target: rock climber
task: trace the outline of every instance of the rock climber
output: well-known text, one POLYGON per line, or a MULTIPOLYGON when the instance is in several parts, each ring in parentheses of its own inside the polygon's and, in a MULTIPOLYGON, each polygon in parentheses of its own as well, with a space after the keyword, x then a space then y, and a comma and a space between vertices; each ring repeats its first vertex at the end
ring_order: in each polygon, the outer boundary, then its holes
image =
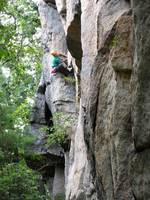
POLYGON ((52 69, 51 74, 56 74, 56 70, 57 72, 56 68, 58 68, 61 63, 61 61, 60 56, 58 52, 54 50, 52 50, 50 54, 51 54, 51 61, 50 59, 52 69))
POLYGON ((67 57, 64 55, 55 50, 54 50, 50 52, 51 56, 51 65, 52 71, 51 69, 51 74, 54 75, 58 72, 59 72, 65 75, 66 76, 67 76, 72 73, 72 69, 73 68, 69 69, 67 61, 67 57))

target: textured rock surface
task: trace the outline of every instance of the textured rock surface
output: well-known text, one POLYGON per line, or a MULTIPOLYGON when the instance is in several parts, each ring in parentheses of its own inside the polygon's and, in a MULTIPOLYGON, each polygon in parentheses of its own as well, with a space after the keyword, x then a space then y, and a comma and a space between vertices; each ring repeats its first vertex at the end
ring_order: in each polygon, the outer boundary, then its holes
MULTIPOLYGON (((84 159, 88 161, 78 164, 77 160, 73 161, 74 173, 68 175, 74 178, 67 184, 73 182, 70 191, 70 195, 68 199, 132 199, 133 197, 129 181, 128 168, 125 167, 128 165, 128 158, 126 155, 130 154, 132 150, 132 145, 129 141, 131 140, 130 135, 132 133, 127 130, 130 129, 130 96, 129 87, 132 64, 131 25, 131 16, 127 13, 130 9, 128 3, 124 1, 111 2, 98 1, 100 2, 82 1, 81 6, 82 13, 81 18, 81 35, 83 55, 82 60, 81 83, 81 88, 82 92, 81 96, 82 100, 82 117, 85 116, 80 124, 83 128, 88 151, 85 148, 84 159), (75 172, 79 169, 78 165, 83 165, 80 174, 75 172), (126 151, 126 145, 130 146, 126 151), (90 182, 93 187, 90 188, 90 182), (78 187, 75 186, 77 183, 78 187)), ((75 140, 74 148, 75 156, 80 157, 81 149, 78 153, 75 148, 83 149, 82 145, 85 145, 83 140, 81 144, 75 140)), ((80 131, 80 136, 82 135, 82 131, 80 131)), ((77 138, 79 134, 77 130, 77 138)))
POLYGON ((64 166, 61 166, 57 165, 55 169, 55 175, 53 185, 53 195, 55 200, 56 198, 56 200, 60 198, 63 199, 64 199, 65 195, 64 193, 65 189, 65 185, 64 182, 65 182, 64 177, 65 179, 64 174, 64 166))
MULTIPOLYGON (((74 114, 76 113, 75 90, 73 85, 68 83, 60 73, 53 77, 51 76, 49 66, 49 50, 55 48, 68 56, 69 62, 73 64, 76 72, 76 96, 80 97, 79 116, 76 130, 71 132, 71 142, 70 151, 65 153, 65 176, 66 200, 150 200, 150 154, 149 149, 150 145, 149 116, 150 110, 149 105, 150 96, 149 71, 150 59, 149 55, 150 45, 149 37, 150 15, 150 2, 147 0, 132 0, 132 7, 129 0, 81 0, 83 1, 75 0, 40 0, 38 5, 40 14, 43 31, 43 46, 45 51, 43 59, 43 72, 38 90, 37 101, 32 119, 32 129, 38 136, 43 133, 37 131, 38 126, 44 125, 48 123, 47 119, 58 111, 74 114)), ((58 183, 59 177, 63 177, 62 169, 58 168, 57 173, 48 180, 54 180, 53 191, 55 195, 62 192, 58 183)))
POLYGON ((64 151, 60 145, 54 145, 49 147, 45 146, 47 137, 41 129, 42 127, 47 125, 50 126, 54 123, 53 115, 57 112, 69 113, 70 114, 75 115, 76 111, 75 100, 75 86, 72 82, 67 81, 63 75, 58 73, 54 76, 51 75, 50 58, 50 52, 53 48, 57 50, 65 55, 67 52, 65 33, 61 21, 60 17, 56 8, 55 1, 39 1, 38 6, 39 11, 41 20, 42 30, 42 42, 44 50, 43 61, 43 69, 41 78, 37 92, 35 100, 35 105, 32 112, 31 119, 31 124, 29 132, 34 135, 36 135, 38 139, 31 149, 31 153, 35 153, 43 157, 41 161, 36 160, 36 164, 32 159, 28 161, 28 165, 33 168, 41 172, 43 181, 46 185, 47 189, 51 192, 54 199, 64 198, 65 194, 64 165, 64 151))
POLYGON ((138 0, 138 1, 133 0, 134 27, 134 39, 135 37, 134 46, 134 71, 132 79, 132 98, 133 96, 132 107, 133 136, 136 153, 133 158, 131 167, 132 181, 132 186, 134 194, 136 199, 143 199, 145 200, 150 199, 150 167, 149 169, 150 163, 150 157, 149 159, 150 151, 150 141, 149 118, 149 100, 150 96, 149 89, 150 85, 149 84, 149 71, 150 59, 149 55, 150 49, 149 33, 150 21, 150 1, 142 1, 138 0))
POLYGON ((88 162, 87 152, 87 148, 85 144, 84 137, 83 122, 84 120, 82 107, 80 107, 80 115, 79 117, 77 129, 74 137, 72 140, 69 160, 73 162, 71 163, 70 163, 68 175, 67 182, 66 199, 85 199, 92 200, 97 199, 97 195, 95 192, 94 184, 93 181, 94 181, 91 173, 91 168, 88 162))
POLYGON ((150 59, 149 55, 150 49, 149 30, 150 24, 149 19, 150 21, 150 11, 149 13, 150 4, 146 1, 133 1, 134 12, 135 34, 135 46, 134 67, 134 74, 135 74, 134 78, 136 79, 134 84, 135 88, 134 87, 135 92, 134 105, 134 113, 133 117, 134 123, 133 135, 134 133, 135 144, 138 151, 146 149, 150 147, 150 111, 149 113, 150 107, 150 97, 149 68, 150 59), (142 31, 145 30, 147 31, 142 31))

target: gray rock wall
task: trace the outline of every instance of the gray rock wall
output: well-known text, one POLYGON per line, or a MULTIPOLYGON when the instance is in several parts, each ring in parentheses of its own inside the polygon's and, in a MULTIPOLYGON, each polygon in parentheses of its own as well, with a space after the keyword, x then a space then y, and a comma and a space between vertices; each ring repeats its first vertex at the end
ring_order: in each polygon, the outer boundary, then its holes
MULTIPOLYGON (((81 19, 81 36, 83 55, 82 60, 81 83, 81 98, 82 100, 80 114, 85 118, 79 123, 83 130, 84 139, 81 145, 79 142, 79 138, 74 144, 74 149, 78 148, 83 150, 82 144, 86 146, 84 156, 87 160, 82 168, 80 175, 75 172, 78 171, 78 162, 74 159, 74 176, 69 182, 73 181, 73 186, 68 199, 122 199, 126 198, 129 199, 133 197, 129 181, 128 170, 126 166, 128 163, 128 158, 126 154, 130 154, 132 150, 132 144, 129 145, 129 141, 131 140, 129 131, 130 127, 130 111, 131 107, 129 87, 132 67, 132 52, 131 13, 129 13, 130 5, 125 1, 108 2, 102 1, 97 2, 85 1, 81 1, 81 8, 82 12, 81 19), (130 146, 126 150, 126 145, 130 146), (79 187, 74 187, 76 183, 79 187), (79 179, 78 184, 76 181, 79 179)), ((75 155, 78 157, 82 151, 76 152, 75 150, 75 155)), ((79 137, 79 134, 77 130, 75 137, 79 137)), ((80 137, 82 135, 82 131, 80 131, 80 137)))
POLYGON ((136 199, 146 199, 144 200, 150 199, 150 189, 149 191, 150 185, 150 156, 149 158, 150 153, 149 149, 150 145, 149 117, 149 100, 150 96, 149 89, 150 85, 149 80, 150 75, 149 74, 149 68, 150 60, 149 56, 150 48, 149 34, 150 20, 150 1, 143 1, 137 0, 139 1, 132 0, 133 7, 134 27, 134 59, 132 81, 132 119, 133 123, 132 130, 135 151, 136 151, 135 155, 132 160, 131 170, 132 178, 132 186, 136 199))
MULTIPOLYGON (((43 59, 43 73, 39 87, 39 91, 45 87, 44 94, 40 94, 36 101, 45 101, 52 114, 58 111, 62 111, 74 115, 76 112, 76 107, 79 107, 79 115, 77 125, 74 131, 70 131, 71 143, 69 152, 66 152, 65 159, 66 164, 65 175, 66 200, 150 200, 150 156, 149 152, 150 142, 149 119, 150 108, 149 99, 150 99, 149 68, 150 61, 149 52, 150 45, 149 38, 150 2, 147 0, 132 0, 131 2, 127 0, 81 0, 55 0, 40 0, 38 5, 40 14, 43 31, 43 44, 45 51, 43 59), (49 66, 49 56, 48 49, 56 49, 69 56, 68 59, 73 64, 76 74, 76 92, 73 85, 67 84, 64 78, 61 74, 51 77, 49 66), (75 101, 75 94, 78 98, 75 101)), ((44 121, 42 103, 38 103, 37 110, 35 117, 38 123, 37 116, 41 116, 41 122, 44 121)))
POLYGON ((64 190, 65 192, 65 186, 64 181, 65 183, 64 177, 65 179, 64 174, 64 166, 56 166, 55 171, 55 173, 53 185, 53 197, 55 200, 64 199, 65 197, 64 190))
MULTIPOLYGON (((59 113, 69 114, 72 117, 76 115, 75 96, 75 84, 65 78, 62 74, 58 73, 54 76, 51 74, 50 57, 50 50, 56 50, 65 55, 67 55, 67 48, 66 44, 65 31, 62 24, 61 18, 58 12, 54 1, 44 1, 40 0, 42 1, 38 1, 38 7, 41 21, 42 29, 42 43, 44 51, 43 60, 43 68, 41 77, 40 81, 35 98, 35 103, 30 120, 31 124, 29 128, 29 132, 37 137, 37 141, 30 150, 30 154, 34 153, 41 156, 41 161, 37 160, 36 162, 31 160, 27 160, 28 165, 32 168, 41 172, 43 184, 44 184, 47 192, 52 194, 52 198, 56 200, 65 198, 65 178, 64 151, 60 144, 51 145, 47 148, 46 141, 48 134, 40 129, 44 126, 51 125, 56 123, 54 116, 56 112, 59 113)), ((63 121, 59 123, 63 123, 63 121)))

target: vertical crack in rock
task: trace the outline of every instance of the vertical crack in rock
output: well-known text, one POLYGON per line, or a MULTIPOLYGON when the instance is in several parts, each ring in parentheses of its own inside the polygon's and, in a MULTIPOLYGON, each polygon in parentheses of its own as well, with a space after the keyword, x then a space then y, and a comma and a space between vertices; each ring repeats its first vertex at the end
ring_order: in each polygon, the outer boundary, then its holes
POLYGON ((81 69, 82 50, 81 39, 81 11, 77 12, 79 13, 75 13, 74 18, 71 22, 69 26, 68 27, 67 32, 67 36, 66 41, 67 39, 67 45, 68 49, 73 57, 76 59, 76 63, 79 68, 81 69))
POLYGON ((53 126, 52 115, 52 114, 49 108, 47 103, 45 101, 45 120, 48 127, 49 127, 53 126))
MULTIPOLYGON (((71 19, 67 24, 66 39, 67 43, 67 47, 72 56, 75 60, 75 65, 76 85, 76 100, 79 105, 79 103, 81 95, 80 77, 80 73, 82 64, 82 52, 81 35, 81 4, 79 0, 78 0, 75 2, 70 1, 69 3, 70 7, 67 7, 73 10, 74 11, 70 14, 71 16, 68 14, 68 18, 71 19)), ((71 11, 67 12, 70 13, 70 12, 71 11)))
POLYGON ((106 198, 106 192, 103 186, 103 184, 101 178, 102 174, 101 176, 100 173, 98 177, 97 164, 97 162, 95 154, 95 134, 98 116, 97 117, 98 111, 98 107, 100 103, 100 87, 102 79, 104 75, 105 69, 105 67, 108 62, 110 50, 110 44, 112 41, 114 37, 115 33, 115 24, 112 29, 107 35, 105 39, 104 45, 99 51, 94 64, 95 68, 93 68, 91 76, 91 83, 89 93, 89 100, 87 110, 85 126, 85 140, 89 147, 89 154, 91 162, 93 160, 91 163, 91 166, 95 166, 93 169, 93 177, 96 181, 96 185, 95 186, 97 190, 96 192, 100 195, 102 200, 106 198), (94 90, 92 89, 95 88, 94 90))

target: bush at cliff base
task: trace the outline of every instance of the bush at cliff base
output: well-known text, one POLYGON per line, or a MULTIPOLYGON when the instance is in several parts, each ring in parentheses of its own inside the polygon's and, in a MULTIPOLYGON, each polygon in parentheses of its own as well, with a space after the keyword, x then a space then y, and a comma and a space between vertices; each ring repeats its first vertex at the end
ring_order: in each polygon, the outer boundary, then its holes
POLYGON ((38 190, 38 175, 26 166, 25 162, 23 161, 19 163, 14 163, 8 164, 3 168, 0 171, 0 199, 3 200, 42 200, 46 199, 41 195, 38 190))

